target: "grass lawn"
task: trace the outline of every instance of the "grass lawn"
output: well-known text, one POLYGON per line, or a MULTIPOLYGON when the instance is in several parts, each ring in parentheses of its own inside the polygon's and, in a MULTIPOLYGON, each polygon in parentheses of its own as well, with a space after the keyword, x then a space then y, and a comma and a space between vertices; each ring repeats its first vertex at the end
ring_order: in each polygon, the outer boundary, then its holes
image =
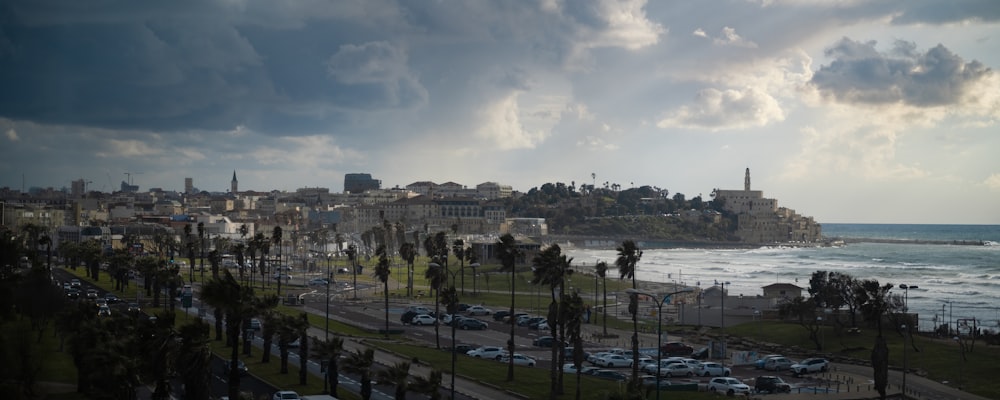
MULTIPOLYGON (((996 361, 1000 356, 1000 347, 986 345, 979 341, 972 350, 965 352, 966 360, 962 359, 962 350, 954 340, 915 335, 913 339, 917 352, 906 339, 907 366, 912 370, 925 371, 927 378, 939 382, 948 381, 951 386, 960 386, 965 390, 989 398, 1000 398, 1000 380, 996 380, 996 361)), ((815 352, 815 346, 808 338, 807 331, 798 324, 768 321, 758 321, 739 325, 725 329, 729 334, 781 345, 785 347, 798 347, 809 352, 815 352)), ((877 332, 873 329, 863 329, 860 334, 839 334, 831 327, 822 327, 820 336, 827 350, 818 354, 847 357, 869 361, 877 332)), ((897 368, 902 368, 904 339, 900 334, 888 330, 884 332, 890 354, 890 364, 897 368)))
MULTIPOLYGON (((64 346, 60 352, 60 339, 55 333, 51 321, 39 337, 38 330, 32 330, 29 319, 14 319, 0 324, 0 345, 3 349, 2 357, 7 366, 6 373, 14 375, 26 367, 38 370, 36 387, 40 392, 45 390, 39 386, 45 386, 45 382, 51 382, 58 386, 71 385, 74 392, 77 384, 77 370, 73 363, 68 346, 64 346)), ((4 383, 0 385, 0 391, 14 391, 13 387, 6 386, 11 383, 3 379, 4 383)))

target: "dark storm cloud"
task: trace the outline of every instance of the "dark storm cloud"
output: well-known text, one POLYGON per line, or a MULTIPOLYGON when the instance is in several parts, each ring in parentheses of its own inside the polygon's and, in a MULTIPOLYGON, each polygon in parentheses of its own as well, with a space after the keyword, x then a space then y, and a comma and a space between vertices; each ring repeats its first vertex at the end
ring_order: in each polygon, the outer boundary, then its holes
POLYGON ((828 65, 821 66, 810 81, 825 95, 830 96, 841 102, 877 104, 888 103, 900 103, 923 107, 944 105, 958 103, 973 85, 993 72, 978 61, 966 62, 941 44, 920 54, 912 43, 898 41, 890 53, 880 53, 875 48, 875 42, 864 43, 845 38, 826 51, 826 55, 834 60, 828 65))

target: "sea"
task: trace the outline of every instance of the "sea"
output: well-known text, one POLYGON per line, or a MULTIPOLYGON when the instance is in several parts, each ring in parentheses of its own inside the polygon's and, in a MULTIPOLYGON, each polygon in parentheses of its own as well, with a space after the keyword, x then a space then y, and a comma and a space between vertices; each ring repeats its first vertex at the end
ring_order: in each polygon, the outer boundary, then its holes
MULTIPOLYGON (((639 280, 708 288, 719 282, 726 282, 729 296, 756 296, 762 294, 762 287, 774 283, 791 283, 806 289, 813 271, 834 271, 848 274, 859 279, 875 279, 884 284, 890 283, 896 285, 892 292, 905 296, 910 312, 918 314, 920 330, 929 331, 946 322, 954 329, 958 322, 975 318, 978 328, 1000 330, 1000 225, 849 224, 841 223, 822 224, 823 236, 827 238, 852 238, 845 244, 826 247, 784 246, 736 249, 674 248, 644 248, 636 273, 639 280), (898 287, 906 284, 910 289, 904 290, 898 287)), ((602 260, 613 265, 618 253, 612 248, 602 249, 574 247, 563 250, 575 263, 591 265, 602 260)))

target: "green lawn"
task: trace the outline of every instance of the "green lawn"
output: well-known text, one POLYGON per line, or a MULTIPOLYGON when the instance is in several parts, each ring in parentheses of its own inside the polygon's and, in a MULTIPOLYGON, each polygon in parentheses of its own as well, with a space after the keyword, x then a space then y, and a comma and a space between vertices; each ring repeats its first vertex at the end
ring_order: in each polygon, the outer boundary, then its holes
MULTIPOLYGON (((953 340, 914 335, 913 340, 919 352, 910 347, 906 349, 907 367, 925 372, 929 379, 940 382, 947 381, 956 386, 960 385, 967 391, 989 398, 1000 398, 1000 380, 996 379, 996 361, 1000 356, 1000 347, 986 345, 980 341, 966 355, 967 359, 963 361, 961 347, 953 340)), ((768 321, 758 321, 727 328, 727 332, 734 336, 751 338, 781 345, 786 348, 797 347, 811 353, 816 352, 814 344, 808 340, 807 331, 798 324, 768 321)), ((862 329, 860 334, 837 334, 832 327, 823 327, 820 335, 827 351, 817 353, 822 355, 847 357, 869 361, 877 332, 873 329, 862 329)), ((890 354, 890 365, 901 369, 903 363, 903 337, 896 332, 884 331, 890 354)))

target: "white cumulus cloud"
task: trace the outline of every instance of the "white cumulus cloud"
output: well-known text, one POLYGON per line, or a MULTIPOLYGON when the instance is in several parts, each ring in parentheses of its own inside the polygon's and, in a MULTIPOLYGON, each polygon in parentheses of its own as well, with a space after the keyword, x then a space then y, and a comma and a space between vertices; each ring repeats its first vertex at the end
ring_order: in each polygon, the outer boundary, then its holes
POLYGON ((658 122, 657 126, 661 128, 680 127, 712 130, 731 129, 739 129, 751 127, 764 126, 772 122, 784 120, 784 112, 776 99, 764 91, 751 87, 740 90, 731 89, 721 90, 711 88, 700 90, 693 104, 681 107, 658 122))

